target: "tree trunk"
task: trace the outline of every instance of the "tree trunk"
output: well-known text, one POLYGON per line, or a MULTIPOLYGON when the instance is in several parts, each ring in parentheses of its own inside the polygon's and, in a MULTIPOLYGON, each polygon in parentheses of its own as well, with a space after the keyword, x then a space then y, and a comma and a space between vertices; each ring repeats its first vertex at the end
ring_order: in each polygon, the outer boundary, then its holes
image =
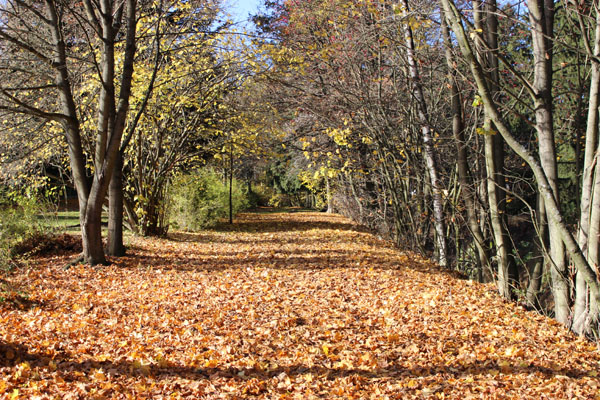
MULTIPOLYGON (((598 178, 597 160, 599 129, 598 131, 600 98, 600 65, 596 57, 600 56, 600 13, 597 12, 593 56, 591 60, 591 74, 586 133, 586 138, 583 171, 583 180, 581 188, 580 219, 578 234, 578 242, 583 252, 587 255, 589 264, 597 266, 599 262, 597 255, 592 259, 589 251, 591 243, 595 242, 597 247, 598 237, 594 238, 591 231, 598 228, 593 228, 591 219, 594 209, 600 207, 600 199, 593 197, 595 186, 595 182, 598 178)), ((593 315, 590 310, 598 309, 590 307, 591 300, 588 286, 582 273, 578 271, 576 275, 575 290, 575 301, 572 330, 579 334, 585 334, 589 330, 591 322, 598 319, 598 315, 593 315)), ((592 253, 597 254, 597 250, 592 253)))
POLYGON ((123 162, 123 156, 120 151, 115 164, 114 172, 109 185, 109 215, 108 226, 107 253, 111 256, 120 257, 125 255, 125 247, 123 243, 123 162))
MULTIPOLYGON (((53 0, 44 0, 42 9, 36 2, 18 2, 34 14, 38 21, 41 35, 49 35, 49 46, 38 47, 41 42, 29 41, 25 38, 14 38, 1 29, 2 37, 14 43, 23 50, 34 54, 53 70, 53 85, 57 90, 59 111, 45 112, 34 106, 23 104, 17 99, 7 96, 21 107, 17 112, 61 123, 65 133, 71 169, 78 198, 84 257, 86 263, 94 264, 106 262, 102 245, 101 216, 103 203, 108 189, 128 110, 135 52, 136 14, 136 0, 113 1, 107 0, 84 0, 75 7, 82 7, 80 15, 76 9, 63 7, 53 0), (64 38, 70 34, 64 31, 68 21, 66 11, 88 20, 79 23, 89 24, 91 37, 86 38, 91 42, 98 40, 101 45, 98 49, 100 61, 95 69, 101 84, 96 125, 96 146, 94 150, 94 176, 92 182, 88 181, 86 163, 81 135, 81 125, 70 80, 75 71, 69 71, 70 64, 67 60, 67 46, 64 38), (122 32, 123 21, 126 23, 126 32, 118 39, 125 42, 121 80, 117 85, 115 81, 115 57, 114 53, 117 34, 122 32), (115 94, 115 86, 120 88, 117 104, 115 94)), ((44 81, 49 77, 43 72, 44 81)))
POLYGON ((546 251, 545 247, 547 242, 547 218, 543 200, 538 193, 537 208, 538 213, 536 222, 537 228, 537 236, 536 257, 534 266, 530 272, 529 281, 526 294, 526 301, 529 307, 536 309, 540 307, 539 300, 539 293, 541 288, 546 255, 546 251))
POLYGON ((233 174, 233 145, 231 145, 230 148, 230 155, 229 176, 229 224, 233 224, 233 200, 232 196, 233 174))
POLYGON ((83 253, 85 262, 91 265, 104 264, 106 263, 102 241, 101 228, 101 207, 97 210, 92 203, 92 207, 88 207, 84 212, 84 217, 81 229, 83 248, 83 253))
POLYGON ((355 183, 351 173, 346 173, 347 176, 349 181, 353 198, 354 201, 358 209, 358 219, 360 222, 363 218, 364 211, 363 210, 362 202, 357 192, 355 183))
MULTIPOLYGON (((535 93, 534 101, 535 115, 535 125, 538 136, 540 161, 554 198, 560 209, 560 203, 553 122, 552 100, 552 61, 553 51, 552 47, 554 18, 554 0, 528 0, 528 5, 532 39, 534 62, 534 76, 533 89, 535 93)), ((555 306, 555 317, 559 322, 568 325, 570 318, 569 289, 570 285, 563 244, 555 224, 549 224, 549 257, 552 280, 552 288, 555 306)))
MULTIPOLYGON (((496 136, 494 127, 488 112, 484 109, 484 139, 485 161, 487 177, 486 182, 490 219, 494 240, 497 265, 497 284, 499 292, 505 299, 512 299, 516 297, 515 291, 518 287, 518 270, 512 252, 512 246, 507 227, 506 204, 505 200, 506 196, 504 190, 506 182, 503 174, 504 164, 504 144, 501 138, 496 136)), ((479 32, 480 50, 479 61, 490 71, 487 75, 491 97, 497 92, 499 79, 498 72, 498 59, 490 49, 494 49, 498 47, 497 34, 498 24, 496 14, 496 1, 492 0, 486 3, 486 14, 484 19, 482 13, 480 0, 473 1, 475 25, 479 32)))
MULTIPOLYGON (((497 284, 500 295, 507 299, 515 299, 515 291, 518 287, 518 276, 514 259, 511 253, 512 249, 512 245, 506 227, 504 215, 501 205, 501 189, 498 184, 498 168, 496 162, 498 157, 495 157, 496 150, 495 139, 491 133, 486 133, 485 142, 485 157, 487 176, 487 189, 491 224, 494 237, 497 261, 497 284)), ((487 120, 487 125, 491 126, 491 120, 487 120)), ((487 128, 486 131, 490 132, 492 128, 487 128)))
POLYGON ((406 51, 407 60, 412 87, 412 92, 416 105, 418 118, 421 125, 424 153, 430 181, 433 204, 433 209, 434 223, 436 236, 435 240, 438 257, 438 262, 441 266, 448 267, 447 247, 445 237, 446 232, 445 227, 443 211, 443 203, 440 185, 430 124, 429 124, 427 108, 420 81, 420 77, 416 61, 415 52, 415 48, 412 30, 408 22, 409 8, 408 0, 403 0, 404 5, 403 16, 407 21, 403 24, 405 37, 406 51))
POLYGON ((138 217, 134 210, 134 202, 130 199, 124 196, 123 200, 124 210, 127 216, 127 220, 128 228, 136 234, 140 234, 140 229, 138 217))
POLYGON ((86 175, 85 158, 83 151, 79 120, 69 79, 66 52, 66 47, 61 30, 61 22, 53 0, 45 1, 54 50, 54 62, 56 66, 55 81, 59 89, 59 97, 62 113, 69 118, 62 123, 66 134, 71 168, 78 198, 84 260, 92 264, 101 263, 105 261, 102 245, 101 234, 101 204, 88 207, 91 189, 86 175))
POLYGON ((467 213, 467 223, 470 231, 473 237, 478 256, 477 278, 479 282, 483 282, 483 273, 484 269, 488 268, 490 263, 488 251, 485 247, 485 240, 483 234, 477 221, 476 208, 476 200, 469 172, 467 148, 464 132, 464 124, 461 98, 456 78, 456 71, 454 58, 452 52, 452 44, 449 30, 446 21, 442 17, 442 27, 446 48, 445 52, 449 75, 451 82, 452 128, 453 134, 457 149, 457 168, 462 195, 467 213))
POLYGON ((326 173, 325 177, 326 183, 326 195, 327 205, 327 209, 326 213, 331 214, 329 213, 333 213, 333 211, 331 195, 330 180, 328 175, 326 173))
POLYGON ((91 264, 105 263, 101 232, 101 217, 102 207, 108 188, 118 155, 126 118, 129 107, 129 101, 133 71, 133 62, 135 54, 136 12, 136 0, 128 0, 123 4, 118 5, 118 9, 114 10, 111 1, 105 0, 101 4, 102 14, 102 32, 104 41, 103 54, 102 76, 103 84, 101 92, 98 119, 98 129, 95 159, 95 172, 82 226, 82 235, 84 242, 84 259, 91 264), (120 91, 117 105, 114 99, 115 94, 114 69, 114 42, 116 38, 116 31, 113 24, 119 25, 123 7, 126 9, 126 40, 123 63, 123 70, 120 81, 120 91), (103 95, 113 96, 113 98, 104 98, 103 95), (85 241, 89 241, 87 248, 85 241))
MULTIPOLYGON (((524 160, 530 167, 536 179, 540 193, 543 197, 549 220, 549 224, 554 225, 570 256, 576 269, 582 273, 596 301, 600 300, 598 288, 597 274, 590 266, 565 223, 547 178, 536 157, 514 137, 503 120, 489 91, 482 67, 477 61, 472 50, 469 40, 462 24, 460 13, 451 0, 442 0, 445 16, 450 23, 460 45, 463 54, 475 79, 479 93, 485 106, 503 138, 516 154, 524 160)), ((597 315, 598 308, 591 311, 597 315)))
MULTIPOLYGON (((591 208, 589 229, 588 246, 588 261, 598 274, 598 265, 600 258, 600 171, 596 171, 595 175, 593 193, 593 200, 591 208)), ((588 312, 584 330, 588 332, 591 324, 598 321, 598 316, 588 312)), ((589 299, 589 309, 593 310, 597 308, 596 299, 592 298, 589 299)), ((587 292, 585 288, 583 292, 587 292)))

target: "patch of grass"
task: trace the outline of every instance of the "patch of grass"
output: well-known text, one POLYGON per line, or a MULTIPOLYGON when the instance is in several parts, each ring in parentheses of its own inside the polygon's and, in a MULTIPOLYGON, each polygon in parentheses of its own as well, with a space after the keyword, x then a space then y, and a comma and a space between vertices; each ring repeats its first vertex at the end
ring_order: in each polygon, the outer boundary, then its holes
MULTIPOLYGON (((76 233, 80 232, 79 219, 79 211, 58 211, 56 212, 48 212, 39 214, 36 216, 40 224, 45 227, 54 231, 68 233, 76 233)), ((108 217, 106 213, 102 213, 102 219, 103 225, 108 224, 108 217)))

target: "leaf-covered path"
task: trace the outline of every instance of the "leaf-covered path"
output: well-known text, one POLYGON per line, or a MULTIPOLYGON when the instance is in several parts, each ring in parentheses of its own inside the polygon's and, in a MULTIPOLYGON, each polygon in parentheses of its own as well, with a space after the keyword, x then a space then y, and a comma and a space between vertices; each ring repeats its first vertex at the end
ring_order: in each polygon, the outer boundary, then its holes
POLYGON ((341 217, 314 213, 245 214, 232 228, 171 236, 170 240, 134 239, 130 255, 104 268, 81 266, 63 270, 67 255, 38 259, 9 279, 21 283, 30 296, 27 301, 1 303, 0 344, 0 396, 7 398, 122 398, 126 399, 229 398, 299 399, 322 398, 358 399, 463 398, 599 399, 600 350, 593 344, 577 338, 551 320, 499 300, 492 285, 478 285, 441 271, 430 262, 397 250, 341 217))

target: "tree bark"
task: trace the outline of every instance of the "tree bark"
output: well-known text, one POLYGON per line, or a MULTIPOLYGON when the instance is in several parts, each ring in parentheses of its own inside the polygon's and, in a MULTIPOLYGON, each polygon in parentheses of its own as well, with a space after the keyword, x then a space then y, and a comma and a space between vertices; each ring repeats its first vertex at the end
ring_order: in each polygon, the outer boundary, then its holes
MULTIPOLYGON (((552 99, 552 66, 554 29, 554 0, 528 0, 529 20, 530 18, 534 64, 534 78, 533 87, 534 93, 535 125, 538 137, 540 162, 557 205, 560 210, 560 203, 553 122, 552 99)), ((552 278, 552 288, 555 306, 555 318, 564 325, 568 325, 570 318, 570 310, 569 291, 570 285, 563 244, 555 224, 550 223, 548 227, 549 235, 549 266, 552 278)))
POLYGON ((467 146, 464 131, 464 126, 462 105, 461 98, 456 77, 456 72, 455 61, 452 52, 452 44, 449 30, 446 21, 442 17, 442 29, 446 46, 445 52, 451 88, 452 122, 452 130, 457 149, 457 169, 462 196, 467 213, 467 223, 470 231, 473 237, 478 256, 478 260, 477 277, 478 281, 483 282, 483 270, 490 267, 489 255, 485 245, 485 240, 483 234, 477 221, 476 208, 476 199, 469 173, 467 146))
POLYGON ((118 257, 124 256, 126 251, 123 241, 123 213, 124 209, 123 204, 123 160, 122 155, 120 151, 116 162, 113 175, 109 187, 109 213, 108 226, 107 249, 108 255, 118 257))
POLYGON ((329 213, 333 213, 331 194, 330 179, 326 172, 325 178, 326 182, 326 193, 327 209, 326 213, 331 214, 329 213))
POLYGON ((233 144, 231 144, 230 147, 230 155, 229 176, 229 224, 233 224, 233 197, 232 193, 233 189, 232 190, 233 180, 233 144))
POLYGON ((596 315, 598 311, 597 307, 599 296, 597 274, 590 266, 568 228, 563 218, 545 173, 536 157, 514 137, 500 115, 496 105, 490 94, 481 64, 479 64, 475 57, 462 23, 461 16, 454 3, 450 0, 442 0, 445 17, 451 25, 459 43, 462 52, 469 66, 484 104, 500 133, 512 150, 529 165, 536 179, 540 193, 543 197, 549 219, 549 223, 555 225, 555 228, 566 248, 576 269, 581 272, 590 289, 597 308, 591 311, 596 315))
POLYGON ((538 213, 536 222, 537 228, 537 236, 536 257, 534 266, 530 272, 529 281, 526 294, 526 301, 529 307, 536 309, 540 307, 539 300, 539 293, 541 288, 546 255, 547 231, 547 218, 543 200, 538 193, 537 208, 538 213))
MULTIPOLYGON (((416 104, 418 120, 421 125, 421 131, 425 158, 430 181, 433 204, 434 225, 436 234, 435 240, 438 257, 438 263, 445 268, 449 264, 448 259, 447 248, 445 236, 446 232, 445 227, 443 211, 443 203, 440 183, 437 165, 435 157, 435 152, 427 108, 420 81, 420 77, 415 55, 415 48, 412 30, 407 20, 403 25, 404 29, 407 61, 412 88, 412 94, 416 104)), ((408 19, 409 11, 410 10, 408 0, 403 0, 404 10, 403 18, 408 19)))
MULTIPOLYGON (((504 190, 506 183, 503 173, 504 165, 504 144, 501 138, 495 135, 495 130, 488 112, 484 109, 484 139, 485 161, 487 175, 486 184, 491 226, 493 234, 497 264, 497 284, 499 292, 504 298, 512 299, 516 297, 515 290, 518 286, 518 270, 512 253, 513 247, 508 233, 505 194, 504 190)), ((496 1, 492 0, 486 3, 486 14, 484 19, 480 0, 473 0, 475 28, 479 31, 479 62, 487 67, 486 79, 489 83, 491 97, 498 91, 499 78, 498 73, 498 60, 492 49, 496 49, 498 45, 497 34, 498 24, 496 15, 496 1)))
MULTIPOLYGON (((600 199, 594 195, 599 173, 597 169, 598 157, 599 114, 600 98, 600 63, 597 59, 600 54, 600 13, 597 11, 593 53, 591 59, 591 72, 586 131, 586 138, 583 171, 583 180, 581 188, 580 217, 578 236, 578 243, 582 250, 587 256, 589 264, 595 266, 599 265, 598 252, 598 237, 593 235, 598 228, 593 226, 592 217, 595 213, 594 210, 600 208, 600 199)), ((575 284, 575 300, 572 330, 579 334, 587 334, 593 322, 598 320, 598 315, 590 311, 598 309, 597 305, 589 304, 592 300, 587 283, 582 273, 577 270, 575 284)))
POLYGON ((45 4, 54 48, 54 54, 53 63, 55 67, 55 82, 59 90, 59 97, 62 113, 66 116, 62 123, 66 135, 69 152, 70 163, 78 198, 84 260, 92 264, 101 263, 105 261, 102 245, 101 234, 101 204, 99 211, 97 205, 88 206, 89 199, 92 189, 89 184, 86 174, 85 159, 81 137, 80 125, 69 78, 65 43, 62 36, 61 27, 62 23, 53 0, 46 0, 45 4))

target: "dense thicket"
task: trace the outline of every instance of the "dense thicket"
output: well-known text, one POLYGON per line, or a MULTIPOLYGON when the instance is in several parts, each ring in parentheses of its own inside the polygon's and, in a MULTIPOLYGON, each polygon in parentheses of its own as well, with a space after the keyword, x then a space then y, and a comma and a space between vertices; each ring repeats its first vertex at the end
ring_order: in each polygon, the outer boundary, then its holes
POLYGON ((502 295, 553 314, 558 320, 579 332, 597 330, 598 199, 594 190, 597 137, 598 82, 597 57, 600 47, 596 5, 540 1, 496 4, 494 0, 465 3, 444 2, 351 0, 266 1, 264 12, 254 19, 273 64, 263 83, 273 88, 271 101, 282 110, 290 141, 308 161, 305 169, 327 178, 321 189, 331 194, 335 209, 391 236, 400 244, 434 256, 442 264, 452 265, 481 280, 495 280, 502 295))

